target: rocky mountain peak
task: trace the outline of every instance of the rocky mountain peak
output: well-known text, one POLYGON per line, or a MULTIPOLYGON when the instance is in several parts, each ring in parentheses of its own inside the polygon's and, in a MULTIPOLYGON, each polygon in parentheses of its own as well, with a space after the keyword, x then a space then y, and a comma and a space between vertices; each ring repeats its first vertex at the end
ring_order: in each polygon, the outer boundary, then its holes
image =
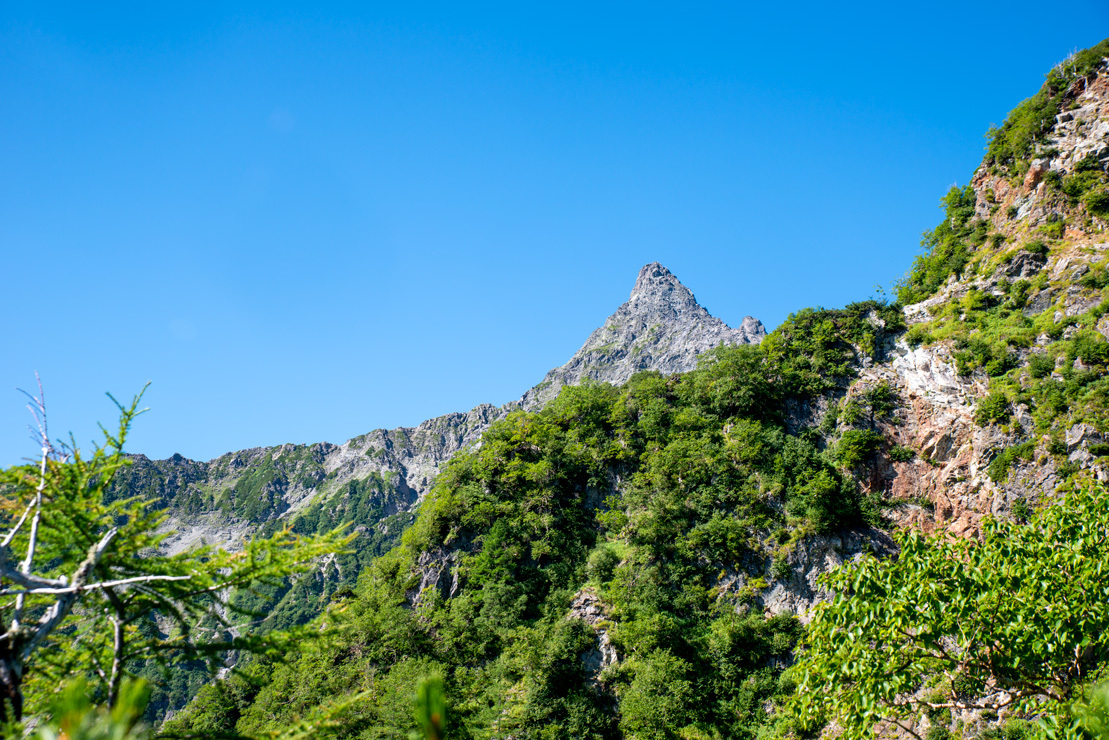
POLYGON ((732 328, 708 312, 670 270, 658 262, 651 262, 640 270, 628 300, 596 330, 568 363, 549 372, 542 383, 526 393, 519 403, 526 408, 538 407, 555 397, 563 386, 577 384, 588 379, 620 385, 641 370, 656 370, 665 374, 690 371, 695 368, 700 355, 718 346, 761 342, 767 333, 761 322, 751 316, 745 317, 739 328, 732 328))
POLYGON ((664 266, 657 262, 653 262, 646 265, 640 270, 628 302, 629 308, 668 311, 672 311, 675 316, 691 310, 702 309, 691 291, 687 288, 664 266))

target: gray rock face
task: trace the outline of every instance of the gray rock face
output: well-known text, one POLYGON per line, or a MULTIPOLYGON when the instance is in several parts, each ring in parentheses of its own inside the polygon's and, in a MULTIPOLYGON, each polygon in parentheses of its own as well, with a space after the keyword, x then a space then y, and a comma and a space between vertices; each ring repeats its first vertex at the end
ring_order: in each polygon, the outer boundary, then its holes
POLYGON ((491 424, 518 409, 537 410, 556 397, 561 388, 588 379, 620 385, 640 370, 656 370, 665 374, 693 370, 700 355, 717 346, 760 342, 767 333, 760 321, 747 316, 739 328, 731 328, 698 304, 693 294, 668 269, 656 262, 642 267, 629 298, 586 342, 568 363, 549 372, 543 382, 526 392, 520 399, 498 407, 484 403, 465 413, 452 413, 430 419, 417 426, 375 430, 341 444, 289 445, 230 453, 208 463, 192 462, 178 456, 165 461, 149 461, 138 455, 131 486, 124 483, 130 494, 153 492, 172 514, 165 528, 177 532, 173 541, 183 546, 199 541, 236 548, 261 523, 207 510, 211 502, 262 466, 274 468, 277 474, 259 493, 275 500, 267 502, 265 518, 294 516, 301 508, 337 492, 350 481, 363 480, 375 472, 393 483, 386 511, 413 507, 425 496, 443 465, 458 452, 477 442, 491 424))
POLYGON ((556 396, 563 386, 579 384, 586 379, 617 384, 625 383, 635 373, 644 370, 655 370, 667 374, 693 370, 701 354, 720 345, 759 343, 767 334, 761 322, 748 315, 735 330, 711 315, 697 302, 693 294, 664 266, 654 261, 641 269, 630 297, 601 327, 596 329, 568 363, 549 372, 542 382, 523 396, 519 405, 529 409, 542 405, 556 396))
POLYGON ((788 555, 789 574, 785 577, 775 580, 768 589, 758 595, 756 601, 768 614, 775 615, 785 613, 798 615, 803 623, 811 621, 811 610, 817 603, 831 598, 831 594, 819 581, 820 576, 868 553, 887 558, 898 550, 892 539, 881 531, 871 529, 845 532, 833 535, 818 535, 799 543, 788 555))
POLYGON ((593 587, 586 587, 574 595, 567 619, 580 620, 589 626, 596 635, 596 644, 581 655, 582 665, 585 671, 587 684, 594 690, 600 692, 606 688, 601 681, 601 674, 603 670, 618 662, 619 656, 610 636, 611 622, 605 606, 593 587))
POLYGON ((420 555, 417 565, 420 576, 419 584, 405 594, 409 604, 415 606, 419 604, 429 590, 437 591, 443 599, 453 598, 460 589, 460 579, 458 571, 459 550, 448 552, 440 549, 434 552, 425 552, 420 555))

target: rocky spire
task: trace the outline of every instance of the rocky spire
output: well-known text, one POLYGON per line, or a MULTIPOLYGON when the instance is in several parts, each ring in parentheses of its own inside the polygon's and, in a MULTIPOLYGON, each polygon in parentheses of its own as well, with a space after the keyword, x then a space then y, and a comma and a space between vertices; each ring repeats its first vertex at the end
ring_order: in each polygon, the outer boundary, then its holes
POLYGON ((704 310, 697 302, 692 292, 687 288, 664 266, 657 262, 653 262, 646 265, 640 270, 627 305, 633 311, 673 312, 674 317, 690 311, 704 310))
POLYGON ((520 403, 527 408, 539 406, 555 396, 562 386, 576 384, 587 378, 617 384, 625 382, 636 372, 647 369, 657 370, 666 374, 693 370, 700 354, 721 344, 759 343, 766 334, 765 328, 757 319, 747 316, 739 328, 732 328, 713 316, 697 302, 692 292, 664 266, 653 261, 640 270, 629 299, 594 332, 568 363, 549 372, 543 382, 525 394, 520 403))

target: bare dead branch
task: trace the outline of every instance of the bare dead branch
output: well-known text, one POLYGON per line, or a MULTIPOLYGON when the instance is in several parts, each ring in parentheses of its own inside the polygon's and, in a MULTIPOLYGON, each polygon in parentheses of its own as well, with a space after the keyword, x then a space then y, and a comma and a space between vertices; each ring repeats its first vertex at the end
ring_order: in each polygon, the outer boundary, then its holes
POLYGON ((52 595, 73 594, 103 589, 115 588, 132 584, 156 581, 185 581, 193 579, 193 575, 182 576, 152 575, 87 584, 76 586, 30 588, 18 591, 0 590, 0 596, 43 595, 52 595))

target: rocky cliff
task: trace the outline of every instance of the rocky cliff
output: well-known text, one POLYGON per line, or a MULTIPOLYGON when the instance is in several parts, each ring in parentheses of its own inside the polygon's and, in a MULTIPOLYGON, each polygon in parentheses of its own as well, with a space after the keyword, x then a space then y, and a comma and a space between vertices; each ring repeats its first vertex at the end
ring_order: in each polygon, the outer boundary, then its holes
POLYGON ((993 155, 975 172, 966 193, 974 211, 964 227, 983 237, 970 237, 966 267, 952 274, 936 293, 903 309, 911 331, 897 346, 888 365, 865 370, 858 383, 891 382, 903 403, 895 424, 888 425, 889 435, 918 454, 913 460, 894 464, 882 479, 890 500, 921 503, 904 507, 897 520, 927 527, 942 526, 957 534, 973 533, 983 515, 1017 516, 1043 502, 1070 476, 1109 478, 1102 435, 1109 431, 1109 408, 1105 403, 1105 341, 1109 336, 1105 271, 1109 250, 1109 177, 1109 60, 1099 58, 1089 70, 1071 70, 1063 63, 1034 102, 1052 107, 1033 111, 1027 102, 1010 116, 1009 127, 1031 112, 1048 118, 1026 157, 993 155))
MULTIPOLYGON (((1049 504, 1061 484, 1088 479, 1109 480, 1109 250, 1109 57, 1109 43, 1081 68, 1071 59, 1056 68, 1039 94, 1019 106, 993 137, 989 154, 964 188, 954 188, 944 200, 947 219, 924 239, 929 252, 918 260, 900 289, 907 332, 888 340, 875 354, 856 347, 855 379, 798 412, 792 426, 819 429, 829 451, 858 431, 874 432, 886 441, 890 455, 872 454, 854 472, 859 485, 879 504, 890 526, 945 530, 955 536, 976 536, 984 516, 1024 518, 1037 507, 1049 504), (870 400, 877 390, 889 391, 889 413, 875 414, 870 400)), ((803 542, 784 557, 792 571, 765 589, 764 603, 769 612, 805 611, 825 595, 814 585, 818 576, 861 548, 838 545, 832 558, 822 537, 803 542)), ((862 549, 883 550, 875 540, 862 549)))

